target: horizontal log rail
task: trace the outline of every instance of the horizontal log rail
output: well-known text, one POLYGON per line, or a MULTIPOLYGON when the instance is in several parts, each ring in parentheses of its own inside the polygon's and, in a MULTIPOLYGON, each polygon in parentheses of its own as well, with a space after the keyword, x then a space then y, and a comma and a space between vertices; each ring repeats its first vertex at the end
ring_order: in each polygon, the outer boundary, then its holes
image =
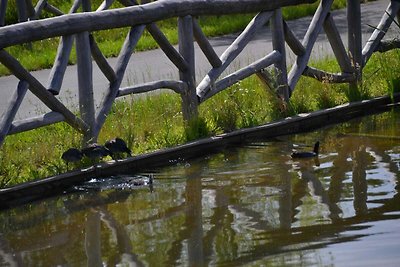
POLYGON ((383 40, 386 31, 399 15, 400 1, 390 1, 380 23, 362 48, 360 21, 360 5, 358 1, 348 0, 349 43, 346 47, 342 40, 330 11, 333 0, 321 0, 304 37, 300 40, 282 17, 281 8, 285 6, 312 3, 317 0, 282 0, 276 1, 254 0, 162 0, 151 2, 143 0, 140 5, 134 0, 117 0, 125 7, 121 8, 109 9, 116 0, 104 0, 98 8, 93 11, 89 0, 75 0, 66 15, 46 0, 39 0, 34 7, 31 0, 17 1, 18 23, 4 26, 7 1, 0 1, 0 63, 7 67, 19 81, 6 109, 0 120, 0 146, 4 140, 5 136, 64 121, 82 133, 86 143, 95 141, 105 122, 114 102, 118 97, 149 92, 160 89, 170 89, 181 96, 183 119, 189 120, 197 116, 197 109, 200 104, 239 81, 255 74, 271 88, 275 89, 278 96, 287 102, 301 76, 311 77, 322 82, 337 83, 349 83, 351 88, 360 81, 362 70, 374 52, 383 52, 400 47, 399 40, 383 40), (152 36, 160 48, 174 65, 179 73, 179 79, 152 81, 120 88, 129 62, 137 43, 145 31, 152 36), (5 48, 54 37, 60 38, 56 57, 46 85, 34 78, 5 48), (237 14, 254 13, 254 17, 243 31, 221 55, 217 54, 196 19, 199 16, 237 14), (269 24, 272 35, 272 51, 244 67, 222 76, 246 47, 261 28, 269 24), (65 72, 75 43, 77 58, 77 77, 79 93, 79 116, 65 106, 57 97, 62 87, 65 72), (124 27, 130 28, 119 54, 115 66, 111 65, 100 49, 93 34, 94 31, 113 29, 124 27), (340 73, 332 73, 308 66, 309 58, 318 36, 324 30, 340 67, 340 73), (51 111, 42 115, 22 120, 13 120, 28 89, 37 96, 51 111), (104 98, 97 109, 94 104, 93 63, 97 64, 107 81, 108 88, 104 98), (156 23, 169 18, 178 18, 179 49, 170 43, 156 23), (194 41, 196 41, 201 51, 210 64, 210 69, 200 82, 196 83, 196 73, 194 41), (292 50, 296 58, 291 69, 287 71, 285 44, 292 50), (56 17, 40 19, 42 12, 48 12, 56 17), (276 78, 264 69, 273 65, 276 78))

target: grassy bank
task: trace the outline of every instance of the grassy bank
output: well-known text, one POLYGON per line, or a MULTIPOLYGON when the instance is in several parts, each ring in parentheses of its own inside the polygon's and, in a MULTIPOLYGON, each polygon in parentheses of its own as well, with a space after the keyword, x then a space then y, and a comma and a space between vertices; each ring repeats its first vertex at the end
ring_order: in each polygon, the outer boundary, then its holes
MULTIPOLYGON (((200 108, 200 120, 191 123, 191 127, 185 129, 180 108, 180 97, 174 94, 168 94, 150 95, 143 98, 127 98, 123 101, 116 102, 99 138, 99 142, 103 143, 108 139, 119 136, 125 139, 135 155, 150 151, 183 143, 197 138, 209 136, 240 128, 254 126, 299 113, 322 109, 351 101, 371 98, 400 91, 400 51, 396 50, 383 54, 374 54, 364 71, 364 81, 358 93, 349 92, 347 84, 335 85, 321 83, 310 78, 302 77, 299 82, 288 106, 282 105, 271 91, 267 88, 254 76, 250 77, 202 104, 200 108)), ((37 178, 44 177, 66 171, 66 166, 60 157, 63 151, 71 147, 80 147, 81 136, 64 123, 59 123, 51 126, 7 137, 4 144, 0 150, 0 186, 10 185, 37 178)), ((338 67, 334 60, 328 58, 322 61, 315 62, 311 65, 330 71, 338 71, 338 67)), ((83 167, 89 165, 84 163, 78 167, 83 167)))
MULTIPOLYGON (((23 45, 12 47, 5 49, 11 54, 20 60, 21 63, 29 70, 35 70, 49 68, 53 65, 54 59, 56 55, 59 38, 54 38, 36 42, 34 42, 29 46, 23 45)), ((214 16, 200 17, 199 22, 204 32, 208 36, 219 36, 224 34, 237 32, 243 29, 254 16, 249 15, 219 16, 214 16)), ((124 41, 128 28, 100 31, 94 33, 95 38, 101 50, 106 57, 110 57, 117 56, 124 41)), ((284 18, 288 20, 306 16, 313 14, 317 6, 317 3, 293 7, 284 7, 283 12, 284 18)), ((177 32, 177 23, 176 19, 170 19, 157 23, 171 43, 176 44, 178 39, 177 32)), ((157 44, 149 33, 145 31, 135 50, 140 51, 156 48, 157 44)), ((6 23, 11 24, 17 22, 17 14, 15 6, 15 1, 9 1, 6 17, 6 23)), ((67 13, 72 4, 72 0, 66 1, 56 0, 50 2, 55 6, 59 7, 63 12, 67 13)), ((346 5, 346 0, 334 0, 333 9, 342 8, 346 5)), ((73 48, 69 64, 76 64, 76 56, 73 48)), ((100 4, 102 0, 92 0, 92 9, 95 10, 100 4)), ((0 65, 0 75, 5 75, 10 73, 4 66, 0 65)), ((122 7, 119 3, 115 2, 110 8, 117 8, 122 7)), ((48 17, 51 15, 44 12, 42 17, 48 17)))

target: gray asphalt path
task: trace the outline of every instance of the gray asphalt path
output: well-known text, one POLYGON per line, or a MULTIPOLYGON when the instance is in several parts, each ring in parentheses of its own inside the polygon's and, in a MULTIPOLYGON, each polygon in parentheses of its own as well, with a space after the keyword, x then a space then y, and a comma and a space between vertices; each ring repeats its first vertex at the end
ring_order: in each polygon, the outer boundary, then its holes
MULTIPOLYGON (((161 50, 157 50, 135 53, 130 60, 125 76, 122 87, 129 85, 163 79, 178 79, 178 70, 169 60, 161 50)), ((250 63, 272 51, 271 36, 268 26, 264 28, 246 48, 226 72, 230 72, 250 63)), ((377 25, 387 6, 390 1, 384 0, 380 0, 362 5, 362 17, 363 41, 365 44, 373 30, 369 25, 377 25)), ((70 107, 77 107, 78 91, 76 66, 69 66, 66 72, 61 92, 58 98, 66 105, 70 107)), ((49 111, 34 95, 28 92, 15 119, 22 119, 47 112, 49 111)), ((14 76, 0 77, 0 115, 4 112, 9 98, 16 89, 18 81, 14 76)), ((93 63, 93 81, 96 104, 100 102, 107 88, 107 80, 100 71, 95 63, 93 63)), ((325 35, 322 31, 313 50, 312 58, 316 59, 324 57, 328 55, 332 55, 332 51, 325 35)), ((211 66, 203 55, 200 49, 196 46, 196 75, 197 82, 201 81, 202 77, 210 70, 211 66)), ((342 37, 343 42, 347 45, 347 32, 346 9, 331 12, 342 37)), ((293 31, 301 40, 306 32, 312 17, 307 17, 287 22, 293 31)), ((211 39, 211 42, 214 48, 219 55, 231 44, 237 35, 234 34, 211 39)), ((50 70, 41 70, 32 73, 37 79, 46 85, 50 70)), ((389 36, 400 36, 400 30, 393 24, 389 36)), ((295 59, 288 47, 288 63, 290 66, 295 59)), ((111 66, 115 65, 116 59, 109 59, 111 66)))

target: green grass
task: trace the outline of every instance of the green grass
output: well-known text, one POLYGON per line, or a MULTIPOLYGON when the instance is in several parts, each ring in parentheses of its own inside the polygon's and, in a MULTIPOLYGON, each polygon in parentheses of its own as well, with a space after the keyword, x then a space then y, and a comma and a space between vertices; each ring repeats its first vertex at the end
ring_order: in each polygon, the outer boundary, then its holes
MULTIPOLYGON (((59 37, 45 40, 34 42, 30 46, 24 45, 20 45, 12 47, 6 49, 10 54, 19 59, 23 66, 29 70, 34 70, 50 68, 53 64, 59 41, 59 37)), ((247 14, 245 15, 213 16, 205 16, 198 19, 201 26, 205 34, 210 37, 223 35, 240 31, 245 28, 255 14, 247 14)), ((113 57, 117 56, 129 29, 123 28, 121 29, 116 29, 100 31, 94 33, 95 38, 101 50, 106 57, 113 57)), ((285 19, 289 20, 313 14, 317 6, 317 3, 283 8, 283 14, 285 19)), ((158 22, 157 24, 172 44, 177 44, 178 40, 177 31, 177 19, 170 19, 158 22)), ((151 35, 146 31, 137 44, 136 50, 139 51, 153 49, 158 47, 151 35)), ((15 1, 9 1, 6 17, 6 24, 17 23, 17 13, 15 7, 15 1)), ((55 0, 49 2, 67 14, 73 0, 66 1, 55 0)), ((334 9, 346 7, 346 0, 335 0, 333 5, 334 9)), ((0 64, 0 75, 6 75, 10 74, 9 70, 0 64)), ((76 63, 76 56, 74 50, 69 61, 70 65, 76 63)), ((96 9, 102 1, 98 0, 92 1, 92 10, 96 9)), ((115 3, 110 8, 120 8, 121 4, 115 3)), ((43 12, 42 17, 50 17, 50 14, 43 12)))
MULTIPOLYGON (((347 85, 321 83, 313 79, 305 77, 301 77, 288 106, 284 104, 267 88, 260 82, 256 76, 251 76, 203 103, 200 107, 198 120, 189 123, 189 127, 184 126, 180 105, 180 97, 175 94, 153 94, 138 98, 129 97, 115 103, 103 129, 99 137, 99 142, 103 143, 108 139, 118 136, 124 138, 135 155, 184 143, 191 140, 226 132, 245 127, 255 126, 299 113, 312 111, 327 108, 351 101, 347 85)), ((62 152, 71 147, 80 147, 81 136, 65 123, 59 123, 54 125, 6 137, 5 143, 0 149, 0 186, 11 185, 34 179, 41 178, 66 171, 66 165, 60 158, 62 152)), ((375 53, 364 70, 364 81, 361 88, 360 99, 365 99, 400 92, 399 80, 400 74, 400 50, 395 50, 383 54, 375 53)), ((313 66, 330 71, 338 71, 333 59, 328 58, 321 61, 313 62, 313 66)), ((85 163, 77 167, 89 166, 85 163)))

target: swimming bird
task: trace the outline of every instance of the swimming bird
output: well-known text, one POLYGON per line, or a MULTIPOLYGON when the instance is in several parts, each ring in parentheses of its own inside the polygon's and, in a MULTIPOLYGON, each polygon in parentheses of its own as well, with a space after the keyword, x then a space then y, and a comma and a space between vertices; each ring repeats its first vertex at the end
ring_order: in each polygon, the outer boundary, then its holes
POLYGON ((82 151, 83 155, 90 159, 94 162, 96 160, 100 159, 109 155, 111 155, 110 151, 105 147, 96 143, 91 143, 93 144, 89 144, 86 148, 82 149, 82 151))
POLYGON ((317 157, 319 153, 319 141, 317 141, 314 146, 314 148, 312 152, 293 152, 291 156, 293 158, 306 158, 317 157))
POLYGON ((67 171, 69 163, 72 163, 80 161, 83 157, 83 155, 81 151, 79 149, 75 148, 70 148, 62 154, 61 158, 66 162, 67 166, 67 171))
POLYGON ((122 154, 125 153, 129 156, 131 156, 131 151, 127 146, 126 142, 122 139, 117 137, 117 138, 110 140, 105 143, 105 147, 111 152, 111 156, 115 161, 117 158, 121 158, 122 154))

